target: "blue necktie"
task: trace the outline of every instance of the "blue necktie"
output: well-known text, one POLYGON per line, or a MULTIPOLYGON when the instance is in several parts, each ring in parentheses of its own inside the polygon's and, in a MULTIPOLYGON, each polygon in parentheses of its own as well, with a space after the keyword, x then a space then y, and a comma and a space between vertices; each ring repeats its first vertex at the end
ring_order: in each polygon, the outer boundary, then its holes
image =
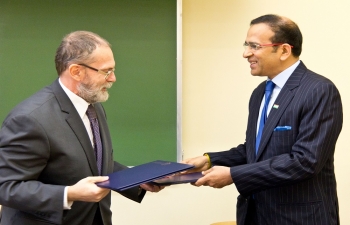
POLYGON ((275 85, 271 80, 267 81, 265 89, 265 103, 262 111, 261 114, 260 120, 258 133, 256 139, 256 155, 258 152, 259 146, 261 139, 262 134, 265 122, 266 122, 267 116, 267 111, 268 107, 272 92, 274 88, 275 85))
POLYGON ((99 173, 99 175, 101 175, 102 165, 102 142, 101 140, 99 126, 96 113, 95 108, 90 104, 86 113, 90 121, 91 128, 93 133, 94 147, 97 165, 99 173))

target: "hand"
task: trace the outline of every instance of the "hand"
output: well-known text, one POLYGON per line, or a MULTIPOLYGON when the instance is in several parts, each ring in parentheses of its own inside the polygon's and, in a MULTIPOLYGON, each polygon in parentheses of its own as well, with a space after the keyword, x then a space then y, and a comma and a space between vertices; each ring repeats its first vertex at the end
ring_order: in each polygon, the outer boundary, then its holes
POLYGON ((224 187, 233 183, 229 167, 219 166, 215 166, 209 169, 201 173, 204 175, 202 178, 198 179, 196 183, 192 185, 199 186, 209 186, 215 188, 220 188, 224 187))
POLYGON ((140 187, 145 190, 147 191, 154 192, 158 192, 163 189, 165 188, 165 186, 161 186, 149 183, 143 183, 145 184, 141 184, 140 187))
POLYGON ((207 156, 200 156, 198 157, 192 158, 182 161, 182 163, 193 165, 195 166, 194 168, 184 172, 185 173, 190 173, 204 171, 209 169, 209 162, 207 156))
POLYGON ((102 188, 98 187, 95 183, 105 181, 109 179, 109 177, 107 176, 96 176, 94 177, 88 177, 81 180, 75 184, 71 186, 68 187, 67 193, 68 201, 75 201, 94 202, 98 202, 104 198, 110 191, 109 189, 102 188))

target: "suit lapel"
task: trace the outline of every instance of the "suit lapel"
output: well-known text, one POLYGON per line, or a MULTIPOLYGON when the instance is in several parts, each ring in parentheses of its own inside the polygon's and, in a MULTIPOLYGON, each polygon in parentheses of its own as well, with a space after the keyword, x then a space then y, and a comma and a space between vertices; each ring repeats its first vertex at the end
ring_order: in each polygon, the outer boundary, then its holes
POLYGON ((279 106, 276 108, 272 107, 264 127, 262 135, 258 153, 255 161, 257 161, 262 154, 266 149, 266 146, 271 137, 273 133, 275 128, 280 120, 286 109, 288 107, 294 96, 294 89, 298 87, 303 76, 307 69, 304 64, 301 62, 289 78, 279 94, 274 104, 279 106))
POLYGON ((66 121, 75 134, 83 149, 82 155, 83 153, 86 157, 93 175, 98 176, 98 171, 96 163, 96 158, 94 154, 94 150, 93 148, 85 127, 79 115, 74 106, 60 85, 57 79, 51 86, 53 91, 60 106, 63 114, 65 114, 66 121))

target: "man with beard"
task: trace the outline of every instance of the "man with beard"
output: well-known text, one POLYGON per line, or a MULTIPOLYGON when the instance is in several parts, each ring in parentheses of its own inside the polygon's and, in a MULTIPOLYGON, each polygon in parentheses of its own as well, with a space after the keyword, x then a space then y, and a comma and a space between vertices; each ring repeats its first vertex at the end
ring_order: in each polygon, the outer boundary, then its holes
MULTIPOLYGON (((108 90, 117 79, 114 73, 115 63, 110 45, 107 41, 96 34, 85 31, 76 31, 65 36, 57 50, 55 59, 56 69, 59 77, 50 86, 46 87, 21 103, 12 110, 3 123, 0 133, 0 203, 3 207, 1 225, 16 225, 67 224, 71 225, 92 224, 111 224, 111 195, 110 190, 98 187, 95 183, 107 180, 107 174, 128 168, 113 160, 113 150, 104 110, 100 102, 108 100, 108 90), (99 129, 94 129, 95 124, 90 121, 90 114, 94 115, 98 122, 99 129)), ((133 188, 120 193, 133 201, 141 202, 146 191, 158 192, 161 188, 148 184, 143 184, 139 187, 133 188)))

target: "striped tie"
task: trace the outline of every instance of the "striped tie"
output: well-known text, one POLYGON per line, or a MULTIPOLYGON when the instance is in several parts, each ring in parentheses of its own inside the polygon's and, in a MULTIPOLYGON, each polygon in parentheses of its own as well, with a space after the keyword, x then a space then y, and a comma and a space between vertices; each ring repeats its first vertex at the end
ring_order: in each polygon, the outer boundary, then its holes
POLYGON ((258 152, 259 146, 261 139, 262 134, 265 122, 266 122, 267 116, 267 111, 268 107, 272 92, 274 88, 275 85, 271 80, 267 81, 265 89, 265 103, 262 111, 261 114, 260 120, 258 133, 256 139, 256 155, 258 152))
POLYGON ((94 143, 94 147, 97 165, 99 173, 99 175, 101 175, 102 163, 102 144, 100 134, 99 126, 95 109, 92 105, 91 103, 88 107, 87 111, 86 113, 89 119, 91 128, 92 130, 94 143))

